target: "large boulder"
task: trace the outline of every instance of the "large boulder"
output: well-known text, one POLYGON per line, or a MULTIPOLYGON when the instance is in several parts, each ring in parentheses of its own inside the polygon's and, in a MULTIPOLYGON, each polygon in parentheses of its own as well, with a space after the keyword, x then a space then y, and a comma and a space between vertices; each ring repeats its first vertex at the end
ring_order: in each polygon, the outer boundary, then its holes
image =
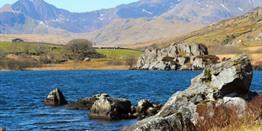
POLYGON ((44 100, 44 104, 50 106, 59 106, 66 105, 68 103, 65 98, 62 92, 57 88, 53 90, 48 94, 48 95, 46 99, 44 100))
POLYGON ((101 95, 94 103, 92 106, 89 114, 90 118, 96 119, 115 120, 124 119, 128 119, 132 117, 132 111, 131 106, 132 106, 130 101, 126 99, 120 98, 114 98, 107 95, 101 95))
POLYGON ((161 49, 153 48, 146 49, 145 52, 139 59, 136 66, 136 69, 157 70, 174 70, 183 69, 181 70, 188 69, 202 69, 211 63, 215 63, 216 61, 211 60, 210 57, 205 57, 203 56, 208 56, 208 52, 207 47, 201 44, 189 43, 184 43, 180 44, 174 44, 166 48, 161 49))
POLYGON ((144 119, 126 130, 130 130, 141 131, 146 130, 169 131, 183 131, 188 130, 192 131, 195 130, 194 125, 196 125, 198 121, 198 114, 196 110, 199 103, 210 101, 222 101, 222 104, 232 105, 237 107, 241 106, 240 112, 244 110, 245 104, 243 105, 244 100, 234 97, 240 97, 246 100, 250 93, 249 89, 252 79, 253 74, 252 69, 249 58, 243 55, 236 58, 213 65, 209 66, 199 75, 193 79, 192 79, 190 87, 184 91, 178 92, 171 96, 169 100, 165 104, 159 112, 154 116, 144 119), (230 101, 230 103, 227 102, 230 101))

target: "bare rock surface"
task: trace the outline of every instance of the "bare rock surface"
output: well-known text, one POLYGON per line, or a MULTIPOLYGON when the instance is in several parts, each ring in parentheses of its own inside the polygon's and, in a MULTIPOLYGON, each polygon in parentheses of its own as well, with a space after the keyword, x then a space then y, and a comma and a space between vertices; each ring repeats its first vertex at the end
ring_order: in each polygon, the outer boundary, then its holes
POLYGON ((136 66, 137 69, 148 70, 185 70, 198 69, 202 69, 204 68, 211 63, 215 63, 218 59, 217 57, 208 55, 208 51, 207 47, 201 44, 189 43, 184 43, 180 44, 174 44, 166 48, 161 49, 153 48, 146 49, 144 53, 139 59, 136 66))
POLYGON ((160 111, 155 115, 138 122, 133 126, 123 129, 125 130, 146 131, 144 130, 167 131, 194 131, 196 125, 198 121, 197 105, 204 102, 211 101, 215 102, 222 101, 221 104, 224 104, 230 106, 232 105, 238 107, 239 112, 245 110, 246 100, 251 95, 249 90, 252 79, 253 73, 249 58, 245 54, 236 58, 232 59, 216 64, 208 66, 205 69, 202 73, 193 79, 192 79, 190 87, 183 91, 175 93, 164 105, 160 111))

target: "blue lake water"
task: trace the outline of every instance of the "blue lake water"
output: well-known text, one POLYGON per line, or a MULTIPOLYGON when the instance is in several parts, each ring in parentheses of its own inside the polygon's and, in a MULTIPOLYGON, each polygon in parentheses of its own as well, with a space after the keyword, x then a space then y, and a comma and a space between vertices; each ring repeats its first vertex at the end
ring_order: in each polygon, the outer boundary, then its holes
MULTIPOLYGON (((60 88, 64 94, 67 100, 72 101, 85 97, 94 95, 100 93, 105 92, 115 97, 121 97, 128 98, 134 105, 139 100, 145 98, 155 102, 164 103, 175 91, 183 90, 190 85, 190 80, 201 72, 197 71, 193 72, 187 71, 172 72, 156 71, 17 71, 15 72, 0 72, 0 127, 4 127, 9 130, 67 130, 74 129, 72 130, 111 131, 118 130, 124 127, 135 123, 137 120, 130 120, 111 122, 89 120, 87 111, 71 110, 67 110, 62 107, 47 107, 42 104, 42 102, 50 91, 55 88, 60 88)), ((262 71, 255 71, 251 90, 262 91, 262 71)))

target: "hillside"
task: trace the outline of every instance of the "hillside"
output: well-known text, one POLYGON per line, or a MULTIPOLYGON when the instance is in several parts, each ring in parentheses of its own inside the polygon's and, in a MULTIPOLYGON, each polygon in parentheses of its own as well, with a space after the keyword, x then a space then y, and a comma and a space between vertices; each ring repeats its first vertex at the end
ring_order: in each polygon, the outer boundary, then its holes
POLYGON ((39 35, 44 42, 49 41, 48 37, 42 37, 42 35, 61 35, 60 37, 67 39, 68 37, 87 38, 101 45, 123 45, 143 42, 151 40, 161 39, 159 38, 165 39, 169 37, 180 36, 196 30, 209 24, 225 19, 241 15, 257 7, 262 6, 262 0, 252 0, 248 1, 244 0, 232 0, 228 1, 222 0, 140 0, 136 2, 124 5, 121 5, 114 8, 94 11, 90 12, 76 13, 68 11, 64 9, 60 9, 42 0, 18 0, 16 3, 0 8, 0 34, 30 34, 39 35))
MULTIPOLYGON (((221 57, 232 57, 239 54, 244 53, 249 54, 252 59, 254 64, 262 64, 262 59, 261 61, 262 53, 262 8, 258 8, 246 14, 245 15, 222 21, 203 28, 197 31, 188 34, 182 37, 170 38, 165 39, 161 39, 157 41, 151 41, 147 43, 142 43, 146 46, 150 45, 158 47, 164 47, 174 43, 189 42, 197 43, 201 43, 209 47, 209 53, 217 55, 221 57)), ((132 46, 136 48, 136 45, 132 46)))

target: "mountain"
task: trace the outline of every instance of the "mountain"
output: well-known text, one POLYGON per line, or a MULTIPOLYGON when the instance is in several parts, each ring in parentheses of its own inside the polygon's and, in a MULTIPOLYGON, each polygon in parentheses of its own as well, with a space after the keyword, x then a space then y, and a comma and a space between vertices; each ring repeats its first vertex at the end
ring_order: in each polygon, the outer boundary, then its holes
MULTIPOLYGON (((174 2, 168 1, 167 0, 163 5, 161 1, 157 1, 141 0, 143 1, 133 3, 129 5, 122 5, 113 9, 101 10, 83 13, 74 13, 61 9, 57 8, 50 4, 49 4, 42 0, 20 0, 11 6, 12 10, 10 11, 0 13, 10 16, 15 15, 22 15, 18 17, 27 17, 35 21, 33 22, 39 24, 44 24, 50 27, 57 28, 70 32, 77 33, 89 32, 101 28, 110 23, 115 19, 128 19, 146 17, 153 17, 158 15, 166 11, 174 2), (153 12, 148 12, 149 8, 153 12)), ((15 21, 16 24, 24 25, 26 20, 25 18, 23 21, 15 21)), ((7 30, 6 33, 13 33, 7 30)), ((32 33, 30 32, 24 32, 27 33, 32 33)))
POLYGON ((184 35, 213 23, 226 19, 230 18, 244 14, 249 11, 250 11, 259 6, 262 6, 262 0, 254 0, 250 1, 244 0, 189 0, 182 0, 172 6, 165 12, 159 16, 155 17, 148 18, 128 19, 123 19, 115 21, 99 30, 88 34, 89 38, 96 42, 101 43, 108 44, 106 43, 122 44, 141 43, 139 42, 154 40, 156 39, 174 37, 184 35))
POLYGON ((257 7, 262 6, 262 0, 201 0, 142 0, 129 4, 121 5, 114 8, 81 13, 75 13, 62 9, 57 8, 53 5, 49 4, 42 0, 19 0, 12 5, 3 6, 0 10, 0 33, 5 34, 14 34, 12 33, 23 34, 73 34, 74 36, 87 38, 97 43, 115 45, 127 44, 151 40, 173 36, 179 36, 201 28, 211 23, 243 14, 257 7))

